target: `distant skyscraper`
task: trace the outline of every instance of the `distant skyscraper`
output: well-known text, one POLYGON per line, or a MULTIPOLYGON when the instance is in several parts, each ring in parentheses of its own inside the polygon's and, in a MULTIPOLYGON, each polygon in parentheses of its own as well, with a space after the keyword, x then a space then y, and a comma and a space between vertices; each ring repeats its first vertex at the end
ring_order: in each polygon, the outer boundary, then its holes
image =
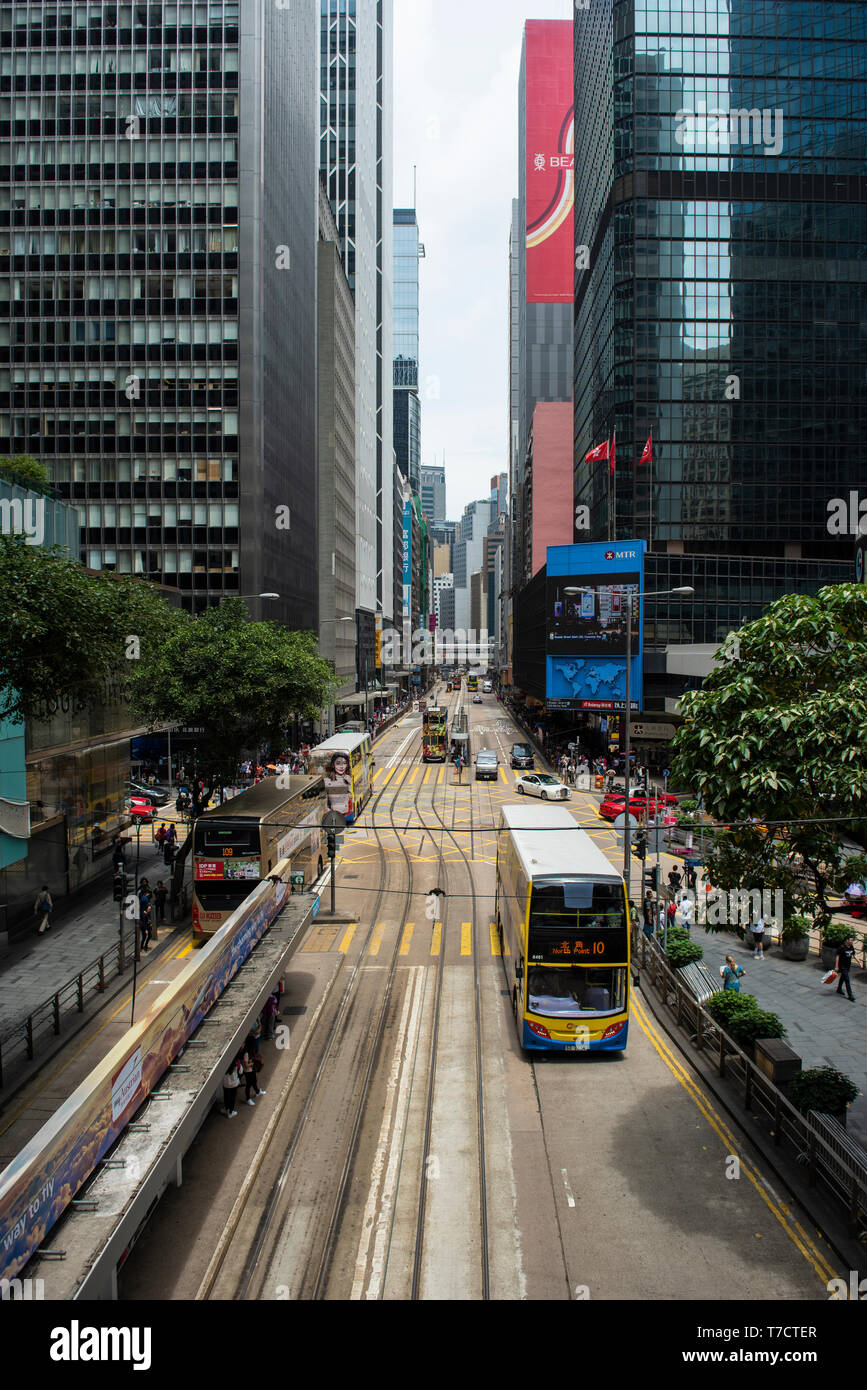
POLYGON ((419 493, 421 462, 421 414, 419 390, 419 259, 424 257, 424 248, 419 239, 415 209, 393 209, 394 246, 394 353, 393 376, 394 448, 397 464, 415 494, 419 493))
POLYGON ((0 371, 0 454, 35 454, 48 466, 63 497, 78 503, 82 521, 82 558, 90 567, 137 574, 180 590, 185 608, 196 611, 233 593, 278 592, 266 616, 296 627, 316 628, 316 0, 283 9, 271 4, 208 6, 205 31, 190 28, 201 5, 59 4, 0 5, 0 46, 7 78, 5 139, 0 146, 0 262, 6 274, 0 317, 7 368, 0 371), (32 359, 26 409, 12 412, 10 363, 32 359))
POLYGON ((345 266, 356 306, 356 434, 357 604, 370 612, 379 605, 387 619, 392 617, 393 601, 394 510, 392 374, 392 72, 393 0, 365 0, 347 5, 346 0, 319 0, 321 17, 320 80, 320 166, 343 244, 345 266))
POLYGON ((422 508, 428 520, 436 526, 446 522, 446 482, 444 465, 428 465, 421 468, 421 496, 422 508))

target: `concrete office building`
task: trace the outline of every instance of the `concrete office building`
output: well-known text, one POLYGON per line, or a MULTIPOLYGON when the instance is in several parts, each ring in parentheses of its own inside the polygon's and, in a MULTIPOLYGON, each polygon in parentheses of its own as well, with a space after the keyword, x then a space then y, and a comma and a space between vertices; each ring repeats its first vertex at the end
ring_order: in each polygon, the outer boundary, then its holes
POLYGON ((471 583, 472 575, 481 571, 484 540, 492 521, 493 506, 490 499, 480 499, 467 505, 459 524, 460 537, 455 542, 453 549, 453 563, 455 602, 455 626, 458 630, 471 628, 471 583))
POLYGON ((392 296, 393 253, 392 154, 392 76, 393 0, 368 0, 347 6, 346 0, 320 0, 320 165, 342 241, 347 278, 356 301, 356 606, 372 614, 379 609, 388 622, 394 617, 394 559, 395 531, 394 502, 392 296))
POLYGON ((345 272, 337 228, 325 190, 320 181, 319 214, 317 323, 318 327, 318 461, 319 506, 318 521, 319 588, 319 651, 334 663, 339 686, 333 704, 356 692, 355 627, 355 320, 354 303, 345 272))
POLYGON ((62 496, 78 504, 82 524, 81 557, 89 567, 137 574, 180 590, 183 605, 194 612, 233 593, 278 592, 266 615, 295 627, 316 627, 316 312, 316 0, 300 0, 288 10, 264 2, 208 4, 207 23, 192 4, 65 4, 33 2, 0 8, 0 454, 31 453, 48 465, 62 496))
POLYGON ((421 468, 421 497, 422 507, 427 518, 436 527, 446 522, 446 482, 444 465, 428 465, 421 468))

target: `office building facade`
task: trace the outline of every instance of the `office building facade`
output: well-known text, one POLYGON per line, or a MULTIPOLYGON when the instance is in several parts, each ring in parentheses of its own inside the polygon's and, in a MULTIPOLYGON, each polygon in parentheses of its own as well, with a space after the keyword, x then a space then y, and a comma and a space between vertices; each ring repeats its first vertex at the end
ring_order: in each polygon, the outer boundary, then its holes
POLYGON ((0 12, 0 453, 33 453, 49 467, 61 495, 77 504, 82 524, 81 558, 92 568, 132 573, 180 590, 183 605, 194 612, 233 593, 278 592, 267 616, 301 628, 316 626, 316 479, 315 350, 316 216, 315 5, 305 0, 286 11, 264 3, 227 3, 210 4, 6 4, 0 12))
POLYGON ((429 522, 434 526, 441 526, 446 520, 446 482, 444 465, 429 465, 421 467, 421 501, 423 510, 429 522))
POLYGON ((420 243, 415 209, 393 209, 394 262, 393 414, 394 422, 394 451, 397 464, 416 495, 421 486, 421 406, 419 392, 419 260, 425 256, 424 246, 420 243))
MULTIPOLYGON (((695 601, 648 600, 645 619, 651 646, 715 645, 785 592, 809 592, 849 577, 854 537, 829 531, 829 503, 858 488, 866 409, 862 390, 867 344, 862 333, 867 225, 863 175, 867 128, 867 8, 860 5, 733 0, 704 6, 631 0, 575 13, 576 243, 588 246, 587 266, 576 273, 574 378, 575 504, 587 506, 591 527, 575 540, 639 537, 649 543, 645 581, 652 588, 691 583, 695 601), (607 462, 588 466, 583 456, 616 430, 617 464, 613 489, 607 462), (637 462, 652 432, 652 463, 637 462)), ((661 667, 654 697, 670 699, 661 667)))
POLYGON ((346 4, 346 0, 320 0, 320 166, 340 234, 347 277, 354 296, 356 317, 356 527, 357 605, 391 621, 394 607, 394 475, 392 381, 393 377, 392 242, 392 72, 393 0, 367 0, 362 4, 346 4))

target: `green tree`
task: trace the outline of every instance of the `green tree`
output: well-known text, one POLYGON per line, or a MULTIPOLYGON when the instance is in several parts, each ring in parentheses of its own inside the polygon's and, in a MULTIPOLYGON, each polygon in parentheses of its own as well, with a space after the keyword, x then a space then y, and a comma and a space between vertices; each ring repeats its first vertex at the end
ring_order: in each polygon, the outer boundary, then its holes
POLYGON ((680 701, 685 720, 675 739, 672 775, 700 793, 704 807, 720 821, 736 823, 709 852, 710 877, 727 887, 743 867, 741 882, 754 886, 801 888, 801 897, 815 900, 820 920, 828 917, 828 895, 847 876, 841 831, 852 832, 857 822, 843 817, 867 817, 867 587, 851 584, 823 588, 816 596, 788 595, 775 602, 763 617, 743 627, 720 653, 728 659, 711 673, 699 691, 687 692, 680 701))
POLYGON ((290 631, 274 622, 250 622, 242 599, 229 599, 194 618, 185 616, 159 642, 147 648, 132 675, 134 711, 148 726, 179 725, 203 728, 195 750, 196 781, 203 780, 204 790, 193 805, 197 814, 217 788, 233 778, 245 751, 256 751, 267 743, 278 749, 285 743, 287 726, 293 717, 317 717, 334 687, 333 667, 317 653, 314 633, 290 631))
POLYGON ((109 573, 92 574, 58 550, 27 545, 23 536, 0 536, 0 612, 3 616, 0 646, 0 717, 20 718, 38 713, 39 701, 65 690, 85 698, 94 693, 103 677, 129 671, 136 665, 135 651, 154 647, 179 618, 155 588, 142 581, 109 573))
POLYGON ((51 489, 51 477, 47 468, 39 461, 27 455, 17 455, 0 457, 0 478, 16 483, 33 491, 46 492, 51 489))

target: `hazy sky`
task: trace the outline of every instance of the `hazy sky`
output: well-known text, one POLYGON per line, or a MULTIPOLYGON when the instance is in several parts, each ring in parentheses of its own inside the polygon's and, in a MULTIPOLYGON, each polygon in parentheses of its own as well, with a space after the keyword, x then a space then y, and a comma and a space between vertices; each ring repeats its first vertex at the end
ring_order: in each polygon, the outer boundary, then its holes
POLYGON ((427 256, 420 264, 420 380, 423 464, 446 461, 447 517, 458 520, 467 501, 488 496, 490 477, 508 469, 508 249, 512 198, 517 195, 517 92, 524 21, 531 18, 571 19, 573 0, 394 0, 395 24, 394 81, 394 206, 412 206, 414 163, 417 167, 417 202, 420 234, 427 256))

